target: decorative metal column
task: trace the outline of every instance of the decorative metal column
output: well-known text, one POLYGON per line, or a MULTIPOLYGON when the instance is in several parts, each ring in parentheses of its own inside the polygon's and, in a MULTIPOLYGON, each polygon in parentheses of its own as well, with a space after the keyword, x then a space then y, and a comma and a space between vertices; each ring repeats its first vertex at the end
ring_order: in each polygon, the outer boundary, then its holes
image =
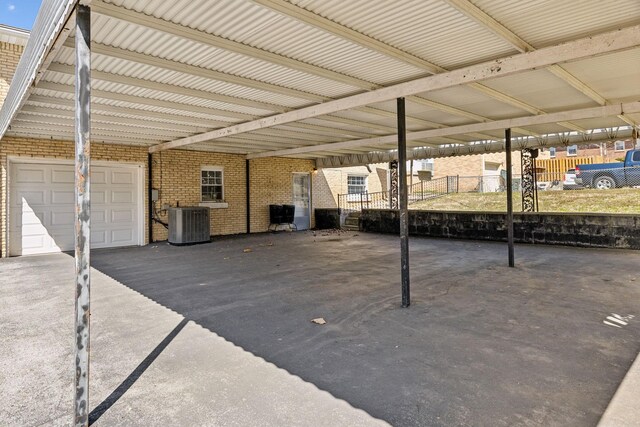
POLYGON ((405 98, 397 98, 397 105, 398 137, 398 169, 397 167, 399 194, 400 237, 401 255, 401 277, 402 299, 402 307, 408 307, 410 304, 410 286, 409 253, 408 197, 407 176, 406 132, 405 102, 405 98))
POLYGON ((505 145, 506 165, 507 209, 507 216, 506 218, 508 246, 508 263, 509 267, 514 267, 514 237, 513 214, 513 191, 512 168, 511 132, 511 129, 505 129, 505 145))
POLYGON ((390 203, 390 209, 399 209, 398 178, 398 160, 394 160, 389 163, 390 179, 390 189, 389 191, 390 195, 389 199, 390 203))
POLYGON ((536 187, 535 164, 535 157, 537 157, 537 150, 529 149, 522 149, 521 161, 522 169, 522 177, 521 181, 522 193, 522 208, 523 212, 532 212, 536 211, 536 187))
POLYGON ((75 270, 76 274, 75 341, 75 365, 74 422, 75 427, 88 426, 89 403, 89 360, 90 338, 90 93, 91 89, 90 42, 90 8, 79 4, 76 8, 75 66, 75 191, 76 200, 75 213, 75 270))

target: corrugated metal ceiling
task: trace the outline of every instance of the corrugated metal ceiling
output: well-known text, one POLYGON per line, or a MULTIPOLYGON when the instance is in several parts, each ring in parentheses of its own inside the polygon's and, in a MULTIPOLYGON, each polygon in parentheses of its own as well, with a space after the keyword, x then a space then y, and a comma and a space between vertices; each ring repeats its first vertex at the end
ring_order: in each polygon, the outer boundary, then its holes
MULTIPOLYGON (((444 0, 357 0, 346 2, 339 0, 231 0, 177 0, 94 0, 92 5, 106 5, 102 13, 92 13, 93 69, 102 73, 93 82, 94 112, 103 116, 94 123, 95 140, 149 145, 358 93, 374 86, 381 87, 429 75, 434 70, 441 72, 519 53, 517 49, 490 28, 444 0), (169 31, 146 27, 145 16, 219 37, 227 45, 193 40, 187 31, 169 31), (180 129, 153 128, 153 122, 175 123, 180 129), (126 16, 112 17, 108 13, 113 4, 126 16), (257 49, 270 54, 265 58, 251 55, 257 49), (137 85, 135 78, 152 84, 137 85)), ((640 101, 640 48, 563 64, 563 68, 595 92, 579 89, 565 76, 542 69, 484 81, 481 86, 469 85, 434 91, 407 98, 408 130, 431 129, 596 106, 603 97, 606 103, 640 101)), ((584 0, 579 3, 544 0, 517 2, 507 0, 471 0, 473 4, 535 49, 640 23, 640 3, 636 0, 584 0)), ((396 125, 394 100, 369 106, 183 147, 187 148, 250 153, 392 134, 396 125)), ((57 51, 52 67, 30 93, 26 106, 72 111, 73 76, 68 72, 74 60, 73 49, 66 47, 57 51)), ((56 137, 74 138, 68 114, 44 114, 40 110, 19 115, 8 134, 41 136, 49 128, 56 137)), ((515 128, 515 134, 537 134, 603 126, 626 125, 617 117, 515 128)), ((425 143, 443 144, 480 138, 499 138, 502 132, 490 131, 483 134, 431 139, 425 143)), ((300 153, 300 157, 326 157, 335 151, 300 153)), ((371 145, 336 152, 368 152, 371 145)))

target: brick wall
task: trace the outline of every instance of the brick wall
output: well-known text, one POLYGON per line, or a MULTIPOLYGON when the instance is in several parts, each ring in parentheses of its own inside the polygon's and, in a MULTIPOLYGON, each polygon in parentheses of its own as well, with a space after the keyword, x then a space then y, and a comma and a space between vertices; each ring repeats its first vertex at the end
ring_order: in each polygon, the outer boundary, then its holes
MULTIPOLYGON (((224 197, 229 207, 211 210, 211 235, 237 234, 246 232, 245 157, 240 155, 184 150, 169 150, 153 155, 153 187, 160 189, 160 198, 155 207, 160 210, 165 205, 195 206, 201 201, 200 172, 202 166, 221 166, 224 171, 224 197)), ((265 232, 269 227, 268 204, 291 204, 293 196, 293 172, 310 173, 313 198, 315 178, 314 161, 282 158, 251 160, 251 232, 265 232)), ((74 159, 74 147, 72 142, 6 137, 0 140, 0 246, 3 256, 8 254, 6 201, 8 192, 7 185, 7 160, 9 156, 60 159, 74 159)), ((129 162, 143 164, 145 168, 144 180, 145 190, 142 196, 145 204, 145 242, 148 237, 147 174, 147 149, 142 147, 108 144, 93 142, 91 155, 93 160, 100 161, 129 162)), ((167 240, 167 230, 160 224, 154 224, 154 241, 167 240)), ((167 222, 166 212, 159 212, 159 218, 167 222)), ((312 212, 312 227, 314 221, 312 212)))
MULTIPOLYGON (((251 232, 260 232, 267 231, 269 224, 269 204, 292 204, 293 194, 293 172, 311 173, 312 196, 314 199, 314 183, 316 179, 317 172, 314 173, 315 162, 311 160, 280 158, 265 158, 263 159, 255 159, 250 161, 251 191, 250 205, 251 209, 251 232)), ((311 221, 312 227, 314 223, 312 202, 311 221)))
MULTIPOLYGON (((221 166, 224 171, 224 198, 229 207, 211 209, 211 235, 246 233, 246 203, 245 156, 186 150, 170 150, 154 155, 153 187, 160 189, 160 200, 155 204, 160 218, 166 222, 167 214, 161 209, 166 205, 197 206, 201 199, 200 172, 202 166, 221 166)), ((279 158, 251 160, 251 232, 267 231, 269 225, 268 204, 291 204, 293 195, 292 173, 297 172, 311 173, 312 197, 316 196, 322 200, 331 198, 331 192, 322 186, 314 170, 315 162, 308 160, 279 158)), ((5 137, 0 141, 0 249, 3 256, 8 254, 7 235, 7 156, 20 156, 36 158, 74 159, 73 142, 5 137)), ((148 208, 147 152, 147 148, 92 142, 92 160, 141 163, 145 168, 145 189, 143 197, 145 206, 145 242, 148 237, 148 208)), ((4 100, 23 50, 22 46, 0 42, 0 106, 4 100)), ((161 224, 153 224, 154 241, 167 239, 167 231, 161 224)), ((312 209, 311 214, 312 227, 314 222, 312 209)))
MULTIPOLYGON (((169 150, 153 154, 153 187, 160 190, 160 198, 156 205, 160 219, 166 222, 167 218, 166 212, 161 209, 166 205, 197 206, 201 201, 201 167, 206 166, 215 166, 223 168, 224 192, 224 201, 228 204, 228 208, 221 208, 211 209, 210 214, 211 221, 210 230, 211 235, 219 235, 236 234, 246 232, 245 161, 244 156, 229 154, 184 150, 169 150)), ((160 224, 154 224, 154 240, 167 240, 167 230, 160 224)))
MULTIPOLYGON (((56 141, 20 138, 5 136, 0 142, 0 248, 3 256, 7 256, 8 252, 7 237, 7 218, 8 214, 6 210, 8 193, 7 184, 7 156, 17 156, 31 158, 74 159, 74 143, 67 141, 56 141)), ((146 170, 147 150, 142 147, 132 147, 121 145, 112 145, 93 142, 91 148, 91 156, 94 161, 106 161, 127 162, 144 164, 146 170)), ((145 219, 149 216, 145 197, 145 219)), ((145 178, 145 195, 147 190, 147 182, 145 178)), ((145 232, 145 242, 147 237, 145 232)))
MULTIPOLYGON (((637 229, 640 225, 640 216, 625 214, 584 214, 562 213, 514 213, 514 241, 521 243, 547 244, 586 247, 630 249, 640 249, 640 234, 637 229)), ((410 235, 446 238, 501 241, 507 241, 506 221, 506 213, 488 212, 454 212, 409 210, 409 231, 410 235)), ((399 212, 391 210, 363 210, 359 227, 362 231, 399 234, 399 212)))
POLYGON ((0 42, 0 106, 7 95, 8 89, 23 51, 24 47, 19 45, 10 44, 5 42, 0 42))
POLYGON ((356 166, 340 168, 326 168, 320 169, 317 173, 314 188, 316 195, 314 200, 316 208, 332 208, 337 207, 337 198, 339 194, 345 194, 348 192, 347 179, 349 175, 357 175, 366 176, 367 190, 369 193, 373 193, 387 190, 386 179, 388 166, 383 164, 370 165, 371 172, 364 166, 356 166))

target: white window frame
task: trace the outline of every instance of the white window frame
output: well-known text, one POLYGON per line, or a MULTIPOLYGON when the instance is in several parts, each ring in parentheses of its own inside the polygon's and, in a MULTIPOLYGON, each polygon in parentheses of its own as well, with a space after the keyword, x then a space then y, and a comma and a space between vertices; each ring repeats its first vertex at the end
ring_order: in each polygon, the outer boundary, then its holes
POLYGON ((347 177, 347 194, 360 194, 358 193, 350 193, 349 190, 349 185, 350 187, 349 180, 351 178, 360 178, 363 180, 363 184, 360 186, 364 188, 363 189, 362 193, 367 192, 368 188, 368 179, 367 175, 357 174, 348 174, 347 177))
POLYGON ((347 201, 358 201, 363 200, 367 202, 368 198, 368 175, 362 174, 352 173, 347 175, 347 201), (365 197, 360 193, 349 193, 348 188, 349 190, 349 177, 358 177, 364 179, 364 192, 362 193, 367 193, 365 197))
POLYGON ((567 146, 567 156, 570 157, 574 157, 578 155, 578 146, 576 145, 570 145, 572 146, 567 146), (573 147, 575 150, 574 154, 573 152, 572 154, 570 151, 573 147))
POLYGON ((619 152, 625 151, 625 141, 619 140, 614 142, 614 151, 619 152), (622 144, 622 148, 618 148, 618 144, 622 144))
POLYGON ((199 205, 204 207, 217 208, 227 208, 228 204, 225 200, 225 174, 223 166, 202 166, 200 169, 199 181, 200 195, 200 201, 199 205), (206 171, 210 171, 221 172, 221 179, 222 183, 221 186, 222 199, 219 201, 206 201, 202 200, 202 190, 204 185, 202 182, 202 172, 206 171))
POLYGON ((549 150, 550 158, 556 158, 557 154, 556 147, 550 147, 549 150))

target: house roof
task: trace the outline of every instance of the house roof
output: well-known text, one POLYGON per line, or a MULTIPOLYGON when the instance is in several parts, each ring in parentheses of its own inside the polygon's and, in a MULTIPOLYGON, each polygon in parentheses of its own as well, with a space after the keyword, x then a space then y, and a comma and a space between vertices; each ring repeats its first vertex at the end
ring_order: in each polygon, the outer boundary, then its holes
MULTIPOLYGON (((515 2, 508 0, 356 0, 346 3, 340 0, 175 0, 94 0, 89 2, 92 12, 92 140, 149 147, 151 151, 178 148, 246 154, 250 158, 280 156, 318 159, 319 164, 359 164, 373 157, 389 158, 395 156, 395 97, 406 96, 407 108, 408 147, 417 149, 409 157, 449 155, 503 149, 503 128, 511 126, 518 139, 515 147, 544 145, 555 139, 564 144, 610 134, 584 131, 612 127, 625 137, 640 120, 640 5, 636 0, 584 0, 579 4, 549 0, 515 2)), ((45 0, 19 69, 25 76, 15 79, 0 115, 0 134, 73 140, 74 63, 72 1, 45 0)))
POLYGON ((29 31, 22 29, 6 25, 0 24, 0 42, 23 46, 27 43, 29 36, 29 31))

